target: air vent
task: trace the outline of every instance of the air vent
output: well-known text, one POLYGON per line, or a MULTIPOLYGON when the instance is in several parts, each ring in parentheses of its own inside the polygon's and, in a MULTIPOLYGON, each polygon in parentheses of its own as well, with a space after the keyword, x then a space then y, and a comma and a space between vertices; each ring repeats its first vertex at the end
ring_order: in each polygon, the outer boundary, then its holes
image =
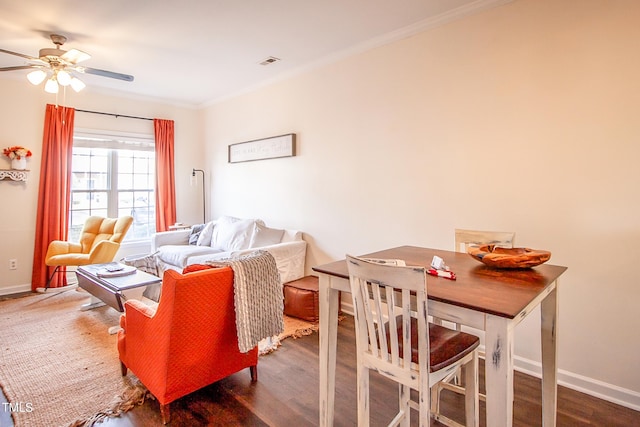
POLYGON ((270 65, 278 61, 280 61, 280 59, 272 56, 269 56, 260 62, 259 64, 265 66, 270 65))

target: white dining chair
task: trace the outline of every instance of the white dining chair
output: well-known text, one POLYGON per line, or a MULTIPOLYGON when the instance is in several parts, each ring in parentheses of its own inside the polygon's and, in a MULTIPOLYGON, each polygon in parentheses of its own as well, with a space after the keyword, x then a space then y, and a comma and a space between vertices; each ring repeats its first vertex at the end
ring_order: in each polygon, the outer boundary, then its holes
MULTIPOLYGON (((469 246, 491 244, 498 247, 513 248, 515 237, 515 232, 489 231, 462 229, 455 229, 455 251, 466 253, 469 246)), ((460 394, 466 394, 466 389, 462 381, 460 369, 438 384, 432 395, 432 410, 438 417, 440 413, 440 394, 443 389, 447 389, 460 394)), ((461 330, 461 325, 457 323, 452 323, 452 327, 459 331, 461 330)), ((486 400, 486 396, 480 392, 479 398, 482 402, 486 400)), ((434 317, 433 321, 437 324, 442 324, 442 320, 434 317)), ((484 351, 479 351, 479 358, 485 358, 484 351)))
MULTIPOLYGON (((480 340, 476 336, 429 323, 428 318, 426 269, 422 267, 408 267, 387 265, 347 255, 347 260, 355 320, 357 363, 357 391, 358 427, 368 426, 370 419, 369 392, 369 371, 373 370, 399 384, 399 410, 388 426, 409 426, 411 409, 419 411, 419 426, 430 426, 430 395, 432 387, 447 377, 461 366, 465 367, 465 382, 469 391, 465 396, 465 411, 466 427, 478 426, 479 418, 478 389, 478 363, 477 348, 480 340), (410 400, 411 389, 418 390, 418 402, 410 400)), ((461 425, 443 416, 437 420, 447 425, 456 426, 461 425)))

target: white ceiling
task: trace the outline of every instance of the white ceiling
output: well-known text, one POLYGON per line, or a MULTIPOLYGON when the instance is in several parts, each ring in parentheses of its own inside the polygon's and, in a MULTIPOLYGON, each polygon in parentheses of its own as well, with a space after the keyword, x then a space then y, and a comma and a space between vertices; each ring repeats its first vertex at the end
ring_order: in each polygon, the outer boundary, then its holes
MULTIPOLYGON (((127 82, 91 75, 80 76, 90 90, 106 89, 157 98, 181 105, 198 106, 228 97, 272 81, 411 34, 416 32, 511 0, 186 0, 179 1, 161 0, 151 1, 119 0, 0 0, 0 48, 37 57, 39 49, 52 46, 48 34, 57 33, 68 37, 65 49, 77 48, 91 54, 92 58, 81 65, 133 75, 135 82, 127 82), (258 64, 270 55, 282 60, 268 66, 258 64)), ((26 60, 16 56, 0 53, 0 67, 24 65, 26 60)), ((27 70, 0 72, 0 78, 25 78, 27 70)))

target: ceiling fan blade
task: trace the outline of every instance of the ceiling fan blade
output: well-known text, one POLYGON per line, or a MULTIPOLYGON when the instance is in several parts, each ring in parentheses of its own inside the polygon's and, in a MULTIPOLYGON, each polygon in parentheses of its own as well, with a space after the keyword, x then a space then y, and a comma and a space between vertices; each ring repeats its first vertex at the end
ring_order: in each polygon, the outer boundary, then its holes
POLYGON ((60 57, 64 60, 72 64, 75 64, 89 59, 92 57, 87 53, 77 49, 71 49, 65 53, 60 57))
POLYGON ((76 67, 75 69, 79 72, 88 74, 92 74, 100 76, 105 77, 121 80, 128 81, 130 82, 134 80, 133 76, 125 74, 113 72, 99 69, 86 67, 76 67))
POLYGON ((38 58, 27 55, 3 49, 0 49, 0 52, 6 53, 12 55, 21 57, 29 60, 43 62, 38 58))
POLYGON ((32 65, 25 65, 21 66, 17 66, 7 67, 0 68, 0 72, 3 71, 11 71, 27 69, 35 68, 39 68, 38 66, 32 65))

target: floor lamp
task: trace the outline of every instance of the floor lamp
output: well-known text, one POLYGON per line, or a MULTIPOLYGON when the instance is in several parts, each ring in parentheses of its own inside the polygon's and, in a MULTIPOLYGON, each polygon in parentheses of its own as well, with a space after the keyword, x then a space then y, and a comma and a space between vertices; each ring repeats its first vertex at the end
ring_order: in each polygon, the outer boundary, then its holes
POLYGON ((192 182, 194 181, 196 176, 196 172, 198 172, 202 173, 202 188, 203 208, 203 223, 206 223, 206 213, 205 192, 205 179, 204 170, 194 168, 193 170, 192 168, 192 182))

